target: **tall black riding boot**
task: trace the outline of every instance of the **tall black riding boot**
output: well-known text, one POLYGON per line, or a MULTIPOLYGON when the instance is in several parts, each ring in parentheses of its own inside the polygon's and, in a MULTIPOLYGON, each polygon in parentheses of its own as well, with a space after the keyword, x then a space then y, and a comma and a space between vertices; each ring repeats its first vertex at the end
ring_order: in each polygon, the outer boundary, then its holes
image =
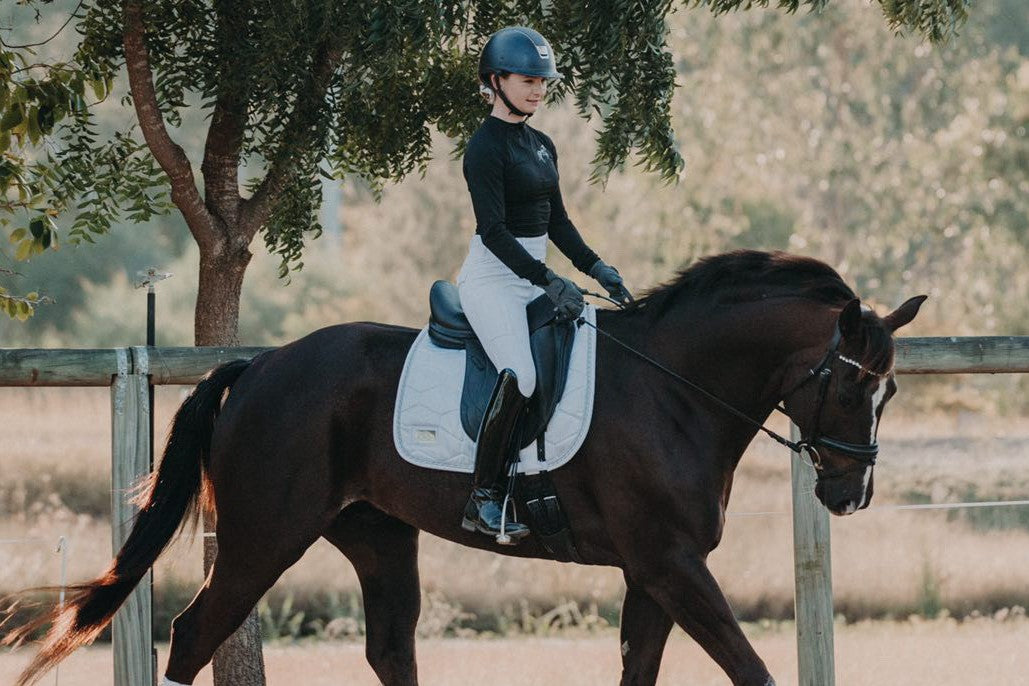
POLYGON ((477 438, 473 491, 464 512, 462 528, 469 531, 477 531, 497 538, 497 543, 514 544, 530 532, 525 525, 509 520, 504 522, 503 533, 500 528, 503 517, 503 494, 497 487, 508 457, 511 453, 512 433, 528 400, 519 391, 516 375, 508 368, 501 372, 488 404, 477 438))

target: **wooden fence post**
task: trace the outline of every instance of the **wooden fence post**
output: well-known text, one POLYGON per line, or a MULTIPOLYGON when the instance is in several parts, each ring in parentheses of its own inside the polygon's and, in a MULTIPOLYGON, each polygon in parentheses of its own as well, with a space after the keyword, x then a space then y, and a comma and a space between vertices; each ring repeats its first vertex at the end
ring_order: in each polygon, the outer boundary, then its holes
MULTIPOLYGON (((791 455, 795 574, 795 611, 797 639, 799 686, 835 686, 833 626, 833 607, 831 573, 829 513, 814 497, 815 475, 813 468, 795 452, 791 455)), ((799 429, 791 423, 791 436, 794 441, 800 440, 799 429)))
MULTIPOLYGON (((128 536, 137 508, 127 501, 131 490, 140 477, 148 473, 149 427, 148 382, 146 370, 130 370, 129 350, 122 348, 116 350, 118 370, 111 384, 112 412, 112 529, 113 547, 116 554, 128 536)), ((116 614, 113 623, 114 686, 154 686, 152 630, 151 570, 142 580, 116 614)))

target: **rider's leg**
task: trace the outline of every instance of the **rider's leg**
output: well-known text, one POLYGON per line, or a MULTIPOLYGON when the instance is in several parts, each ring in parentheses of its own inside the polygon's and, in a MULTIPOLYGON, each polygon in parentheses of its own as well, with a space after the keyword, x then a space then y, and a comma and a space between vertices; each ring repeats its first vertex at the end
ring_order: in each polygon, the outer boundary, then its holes
MULTIPOLYGON (((536 385, 535 367, 530 350, 529 334, 525 306, 543 291, 518 277, 475 237, 470 244, 469 254, 458 277, 458 288, 463 309, 487 356, 501 373, 478 433, 474 487, 462 524, 467 529, 498 536, 504 511, 496 485, 512 452, 512 431, 536 385)), ((518 239, 532 256, 542 259, 546 251, 546 236, 518 239)), ((526 526, 512 522, 505 522, 505 532, 514 542, 528 533, 526 526)))
POLYGON ((509 458, 512 454, 512 434, 528 399, 519 392, 517 376, 509 369, 504 369, 499 376, 477 436, 473 490, 465 509, 462 527, 468 531, 476 530, 495 537, 502 543, 514 543, 528 534, 529 530, 524 524, 507 520, 502 530, 511 540, 500 538, 503 515, 503 493, 497 487, 509 458))

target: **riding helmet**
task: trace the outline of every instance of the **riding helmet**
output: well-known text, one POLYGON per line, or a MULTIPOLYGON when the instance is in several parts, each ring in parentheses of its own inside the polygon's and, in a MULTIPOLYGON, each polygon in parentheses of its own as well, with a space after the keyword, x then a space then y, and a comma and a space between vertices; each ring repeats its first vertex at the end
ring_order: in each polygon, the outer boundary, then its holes
POLYGON ((504 75, 510 73, 554 79, 562 77, 556 69, 554 54, 549 42, 539 33, 527 27, 514 26, 504 28, 494 33, 487 42, 480 56, 479 65, 479 75, 483 84, 490 86, 490 74, 504 75))

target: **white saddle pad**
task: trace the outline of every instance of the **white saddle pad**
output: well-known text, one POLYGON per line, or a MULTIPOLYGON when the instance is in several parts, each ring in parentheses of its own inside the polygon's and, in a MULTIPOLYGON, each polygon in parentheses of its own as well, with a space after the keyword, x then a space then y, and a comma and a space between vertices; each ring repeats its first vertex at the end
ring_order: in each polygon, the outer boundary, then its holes
MULTIPOLYGON (((438 347, 429 339, 427 327, 420 332, 407 356, 400 381, 394 415, 393 431, 396 448, 405 460, 420 467, 470 473, 474 471, 474 442, 463 430, 460 414, 460 399, 464 380, 466 351, 438 347)), ((536 442, 521 450, 518 471, 531 473, 560 467, 572 458, 586 437, 592 413, 595 383, 596 331, 591 327, 583 325, 578 328, 573 345, 568 376, 564 391, 545 434, 546 462, 538 461, 536 442)), ((587 306, 583 313, 589 323, 596 324, 595 308, 587 306)))

